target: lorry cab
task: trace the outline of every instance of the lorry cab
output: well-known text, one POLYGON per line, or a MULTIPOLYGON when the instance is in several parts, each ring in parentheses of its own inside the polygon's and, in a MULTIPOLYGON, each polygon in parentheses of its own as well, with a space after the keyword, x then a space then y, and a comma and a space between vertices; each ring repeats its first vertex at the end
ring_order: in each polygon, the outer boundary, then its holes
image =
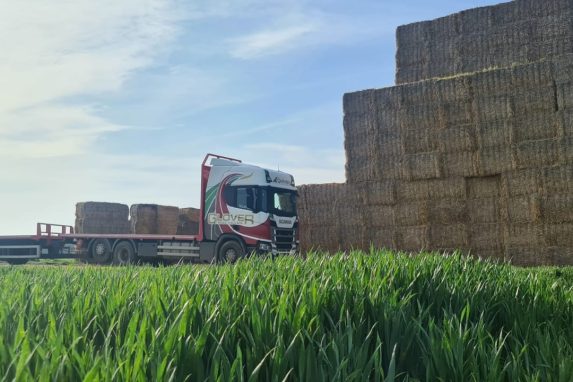
POLYGON ((205 244, 209 242, 214 244, 213 251, 220 261, 234 261, 236 257, 246 253, 294 254, 298 247, 298 222, 296 206, 297 193, 293 176, 286 173, 245 164, 238 160, 219 156, 207 156, 202 167, 202 197, 201 214, 203 221, 200 225, 199 240, 205 244), (209 165, 205 162, 211 158, 209 165))

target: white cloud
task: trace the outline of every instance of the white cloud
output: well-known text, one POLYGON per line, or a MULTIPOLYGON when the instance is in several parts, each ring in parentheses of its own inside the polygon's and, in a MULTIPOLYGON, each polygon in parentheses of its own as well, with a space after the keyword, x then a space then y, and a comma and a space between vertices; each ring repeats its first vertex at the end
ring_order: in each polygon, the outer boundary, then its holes
POLYGON ((229 41, 233 46, 230 53, 233 57, 241 59, 251 59, 263 56, 282 53, 296 47, 307 36, 308 36, 317 29, 317 25, 313 23, 303 25, 294 25, 288 26, 282 29, 270 29, 233 39, 229 41))
POLYGON ((151 0, 98 1, 80 0, 65 2, 56 2, 44 0, 29 0, 14 2, 3 2, 0 29, 0 45, 3 51, 0 61, 0 132, 1 145, 0 157, 13 155, 17 151, 20 157, 43 155, 68 155, 81 153, 80 147, 84 147, 102 134, 121 128, 97 116, 95 108, 89 104, 68 103, 71 98, 96 96, 119 90, 133 72, 149 65, 175 33, 173 26, 175 10, 171 1, 151 0))

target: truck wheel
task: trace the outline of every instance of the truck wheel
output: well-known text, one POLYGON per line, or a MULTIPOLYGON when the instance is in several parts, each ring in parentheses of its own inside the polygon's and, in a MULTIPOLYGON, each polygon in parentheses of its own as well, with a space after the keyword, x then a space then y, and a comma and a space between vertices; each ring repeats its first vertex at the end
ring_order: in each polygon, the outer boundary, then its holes
POLYGON ((113 255, 113 264, 115 265, 124 266, 134 264, 136 259, 135 252, 132 245, 128 241, 124 241, 117 244, 114 250, 113 255))
POLYGON ((91 245, 91 255, 90 262, 97 264, 109 264, 112 255, 111 246, 107 239, 95 239, 91 245))
POLYGON ((238 241, 230 240, 223 243, 219 249, 218 254, 218 263, 234 263, 245 255, 242 247, 238 241))
POLYGON ((5 261, 12 265, 21 265, 25 264, 30 260, 26 259, 7 259, 5 261))

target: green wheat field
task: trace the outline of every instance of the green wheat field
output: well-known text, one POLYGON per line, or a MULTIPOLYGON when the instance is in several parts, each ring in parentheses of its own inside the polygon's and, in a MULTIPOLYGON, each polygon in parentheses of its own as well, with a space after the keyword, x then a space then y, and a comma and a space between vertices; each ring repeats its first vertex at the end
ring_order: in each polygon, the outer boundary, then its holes
POLYGON ((332 256, 310 253, 306 258, 246 259, 234 265, 214 266, 129 267, 47 266, 0 267, 0 380, 37 381, 167 381, 326 381, 573 381, 573 268, 523 269, 456 256, 421 255, 409 256, 381 251, 332 256))

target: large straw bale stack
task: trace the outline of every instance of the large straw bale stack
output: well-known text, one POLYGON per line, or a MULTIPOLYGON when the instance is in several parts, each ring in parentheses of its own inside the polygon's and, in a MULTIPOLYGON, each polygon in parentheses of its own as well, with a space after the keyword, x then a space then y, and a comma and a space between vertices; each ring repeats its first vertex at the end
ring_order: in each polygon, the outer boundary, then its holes
POLYGON ((120 234, 129 233, 129 223, 128 219, 129 213, 129 209, 127 205, 116 203, 94 202, 82 202, 76 204, 76 209, 75 232, 80 233, 107 234, 120 234))
POLYGON ((177 233, 177 235, 194 235, 198 234, 199 229, 200 215, 200 210, 195 208, 180 208, 179 211, 177 233))
POLYGON ((434 20, 402 26, 397 29, 397 64, 396 83, 401 84, 436 77, 443 77, 497 67, 508 67, 513 64, 532 62, 573 52, 573 31, 571 25, 573 7, 569 0, 521 0, 489 7, 473 9, 434 20))
POLYGON ((470 10, 435 20, 399 27, 397 35, 397 86, 351 93, 344 96, 344 124, 347 184, 343 185, 326 185, 300 190, 301 229, 309 228, 302 236, 325 247, 345 250, 372 245, 409 251, 462 249, 479 256, 509 259, 520 265, 572 264, 573 210, 573 110, 573 0, 518 0, 506 4, 470 10), (309 232, 327 236, 314 238, 309 232), (337 232, 338 239, 332 240, 332 232, 337 232), (313 214, 315 208, 328 210, 313 214))

